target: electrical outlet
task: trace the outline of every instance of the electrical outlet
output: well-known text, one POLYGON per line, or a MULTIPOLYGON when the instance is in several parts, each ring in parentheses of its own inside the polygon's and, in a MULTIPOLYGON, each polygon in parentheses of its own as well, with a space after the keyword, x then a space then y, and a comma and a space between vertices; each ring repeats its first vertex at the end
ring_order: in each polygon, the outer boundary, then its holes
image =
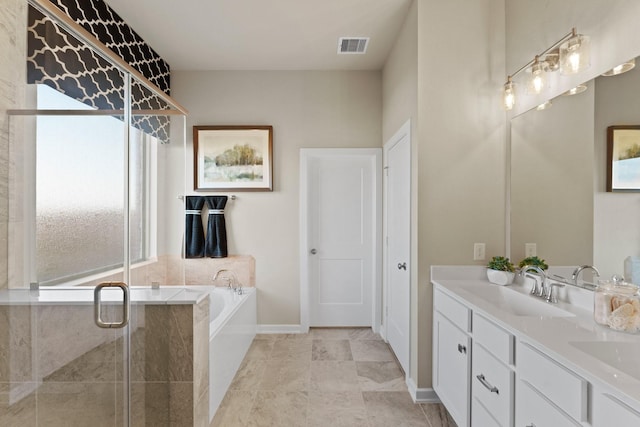
POLYGON ((485 260, 485 243, 474 243, 474 253, 473 260, 476 261, 480 261, 485 260))
POLYGON ((533 257, 537 255, 537 247, 536 243, 525 243, 525 257, 533 257))

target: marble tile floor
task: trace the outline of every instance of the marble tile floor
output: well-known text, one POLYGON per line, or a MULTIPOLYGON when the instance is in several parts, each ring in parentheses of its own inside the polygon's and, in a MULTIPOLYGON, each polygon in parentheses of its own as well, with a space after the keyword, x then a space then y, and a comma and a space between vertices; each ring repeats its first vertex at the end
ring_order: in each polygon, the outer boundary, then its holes
POLYGON ((441 404, 414 404, 405 385, 404 376, 393 354, 385 342, 368 328, 312 328, 309 334, 257 335, 212 422, 210 427, 327 427, 414 427, 457 427, 441 404))

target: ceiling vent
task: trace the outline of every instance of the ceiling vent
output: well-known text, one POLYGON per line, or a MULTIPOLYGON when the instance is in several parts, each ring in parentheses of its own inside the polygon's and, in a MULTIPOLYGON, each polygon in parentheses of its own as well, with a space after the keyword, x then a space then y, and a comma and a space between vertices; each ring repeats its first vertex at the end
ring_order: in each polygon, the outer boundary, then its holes
POLYGON ((338 45, 338 54, 364 54, 366 51, 368 45, 369 39, 368 37, 340 37, 338 45))

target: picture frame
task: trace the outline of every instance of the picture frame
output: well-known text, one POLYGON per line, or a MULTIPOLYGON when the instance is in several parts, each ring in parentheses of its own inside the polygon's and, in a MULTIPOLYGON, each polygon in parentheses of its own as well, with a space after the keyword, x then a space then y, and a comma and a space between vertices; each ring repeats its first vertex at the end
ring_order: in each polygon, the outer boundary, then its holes
POLYGON ((227 125, 223 126, 193 126, 193 133, 194 191, 273 191, 273 127, 269 125, 241 125, 237 126, 227 125))
POLYGON ((607 127, 607 171, 606 192, 640 192, 640 125, 618 125, 607 127))

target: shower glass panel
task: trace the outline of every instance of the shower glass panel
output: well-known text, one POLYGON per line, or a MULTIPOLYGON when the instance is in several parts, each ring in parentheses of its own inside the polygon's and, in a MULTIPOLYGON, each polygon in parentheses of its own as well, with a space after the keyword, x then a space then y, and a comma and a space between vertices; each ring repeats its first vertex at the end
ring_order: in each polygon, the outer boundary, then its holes
POLYGON ((166 206, 179 212, 183 208, 174 195, 184 193, 184 174, 170 196, 159 188, 167 155, 183 151, 185 116, 135 77, 135 73, 88 43, 84 35, 76 37, 73 26, 57 24, 55 15, 29 6, 29 43, 27 81, 18 88, 25 95, 8 114, 9 127, 8 230, 8 289, 0 290, 0 413, 0 426, 90 426, 169 425, 170 377, 155 357, 165 341, 162 328, 153 338, 147 332, 159 305, 146 305, 157 296, 129 288, 130 284, 151 288, 152 283, 182 285, 179 237, 175 228, 160 224, 166 206), (101 292, 100 311, 94 303, 94 288, 101 282, 123 282, 125 290, 107 288, 101 292), (95 318, 98 311, 101 323, 127 323, 123 328, 100 328, 95 318), (133 303, 123 297, 128 291, 134 297, 133 303), (177 133, 178 139, 169 145, 170 135, 177 133))

